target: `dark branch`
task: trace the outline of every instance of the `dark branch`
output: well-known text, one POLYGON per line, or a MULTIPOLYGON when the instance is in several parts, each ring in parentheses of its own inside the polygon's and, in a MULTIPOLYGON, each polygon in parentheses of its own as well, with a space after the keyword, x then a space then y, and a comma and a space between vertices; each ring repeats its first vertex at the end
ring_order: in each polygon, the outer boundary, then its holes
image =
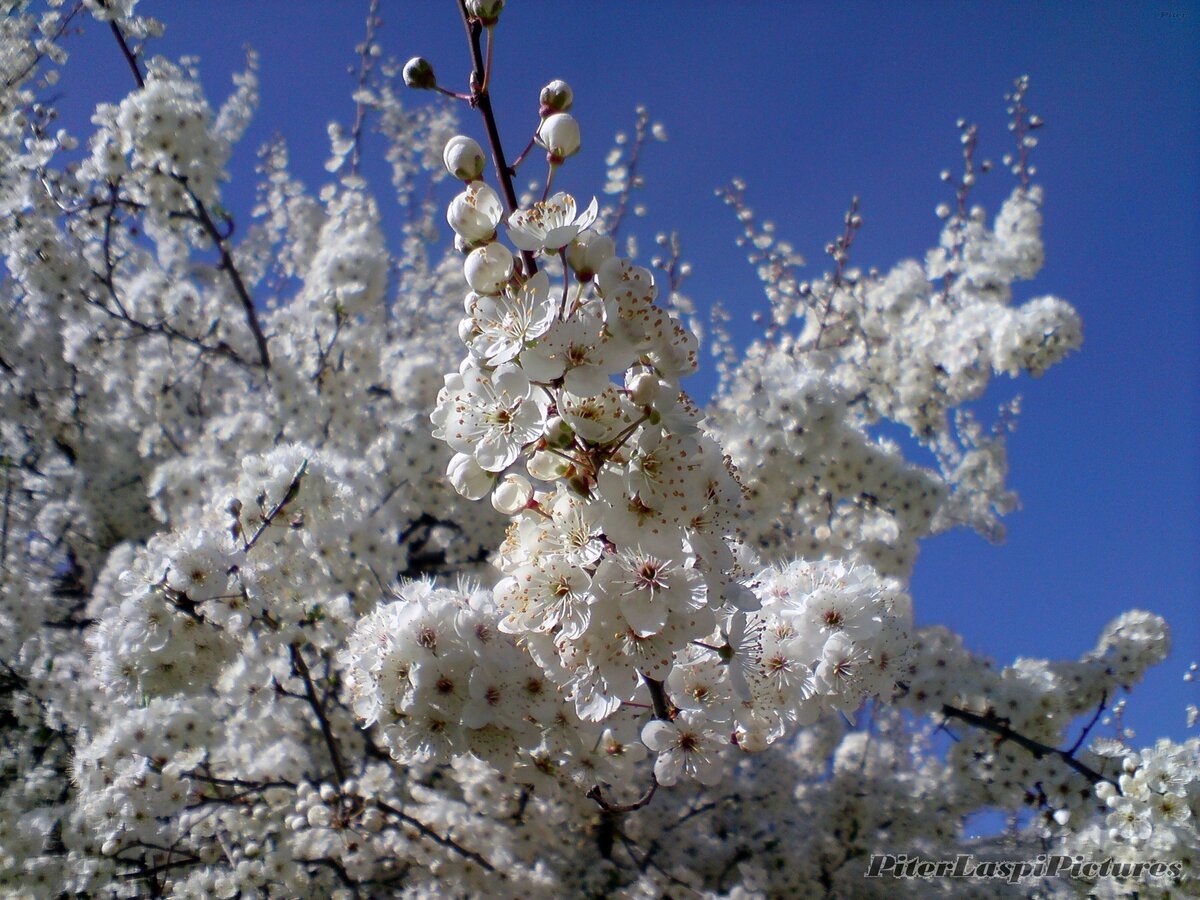
MULTIPOLYGON (((659 785, 652 770, 650 786, 638 800, 628 804, 613 804, 605 800, 599 785, 594 785, 585 795, 596 802, 606 814, 630 812, 640 809, 649 804, 656 792, 659 785)), ((650 678, 643 673, 642 677, 650 692, 654 714, 654 718, 665 721, 671 721, 670 702, 666 694, 662 681, 650 678)))
POLYGON ((654 796, 659 785, 652 773, 650 786, 638 800, 628 804, 612 804, 605 800, 598 785, 594 786, 585 795, 596 802, 605 813, 622 813, 635 811, 648 805, 654 796))
POLYGON ((971 725, 991 732, 1004 740, 1013 742, 1027 751, 1036 758, 1056 757, 1073 770, 1087 779, 1093 784, 1112 780, 1078 760, 1069 752, 1041 743, 1015 731, 1010 727, 1007 721, 990 714, 981 715, 944 704, 941 710, 944 716, 958 719, 971 725))
POLYGON ((316 692, 308 667, 299 648, 295 643, 288 647, 294 669, 304 682, 307 701, 315 714, 330 757, 339 786, 346 780, 346 773, 334 735, 322 703, 316 692))
POLYGON ((1088 736, 1094 728, 1106 708, 1107 702, 1107 692, 1104 692, 1095 712, 1092 717, 1068 752, 1073 756, 1079 749, 1088 736))
MULTIPOLYGON (((488 872, 496 872, 495 867, 479 854, 464 847, 449 837, 444 837, 422 822, 385 802, 376 800, 376 806, 418 831, 422 835, 472 861, 479 865, 488 872)), ((498 877, 504 878, 504 873, 497 873, 498 877)))
MULTIPOLYGON (((356 98, 366 89, 374 64, 372 49, 375 43, 376 33, 382 22, 379 16, 379 0, 370 0, 366 25, 366 35, 360 47, 360 54, 356 98)), ((367 114, 367 104, 356 99, 355 119, 351 131, 352 148, 351 157, 351 174, 358 174, 360 165, 362 136, 367 114)))
POLYGON ((670 705, 662 682, 648 677, 643 674, 643 679, 649 689, 651 695, 655 718, 665 721, 671 721, 670 705))
POLYGON ((234 262, 226 243, 227 233, 223 234, 217 227, 205 205, 189 186, 187 177, 176 173, 173 178, 184 188, 195 208, 196 220, 202 227, 218 250, 221 260, 220 268, 226 272, 243 308, 248 325, 253 334, 259 353, 261 365, 266 369, 270 369, 270 360, 266 338, 259 323, 253 300, 234 262))
MULTIPOLYGON (((36 49, 37 46, 45 46, 31 42, 30 46, 34 52, 28 64, 8 78, 4 83, 5 89, 9 88, 22 81, 38 64, 45 57, 45 51, 36 49)), ((83 8, 82 0, 78 1, 62 19, 56 32, 49 38, 49 42, 55 42, 64 35, 72 20, 83 8)))
POLYGON ((243 548, 246 553, 255 546, 261 536, 280 514, 285 506, 293 500, 298 494, 301 482, 307 470, 308 460, 305 459, 294 475, 283 496, 267 514, 263 519, 255 533, 243 548))
MULTIPOLYGON (((484 28, 480 22, 471 18, 467 10, 465 0, 458 0, 472 55, 473 69, 470 77, 471 103, 479 110, 484 122, 494 163, 504 196, 507 210, 510 214, 518 209, 518 202, 512 179, 512 171, 506 161, 486 81, 486 69, 480 39, 484 28)), ((531 276, 538 271, 533 252, 521 251, 526 276, 531 276)))
MULTIPOLYGON (((195 208, 195 218, 216 246, 221 258, 221 267, 227 274, 241 303, 258 348, 261 366, 266 369, 270 369, 270 360, 265 336, 258 321, 253 302, 228 249, 225 242, 229 232, 223 234, 217 227, 205 205, 190 188, 187 177, 176 173, 173 178, 184 188, 195 208)), ((110 21, 110 28, 131 70, 140 89, 145 87, 145 80, 136 58, 116 21, 110 21)))
POLYGON ((140 89, 145 88, 145 81, 136 57, 130 48, 123 33, 115 20, 110 22, 110 29, 115 37, 140 89))

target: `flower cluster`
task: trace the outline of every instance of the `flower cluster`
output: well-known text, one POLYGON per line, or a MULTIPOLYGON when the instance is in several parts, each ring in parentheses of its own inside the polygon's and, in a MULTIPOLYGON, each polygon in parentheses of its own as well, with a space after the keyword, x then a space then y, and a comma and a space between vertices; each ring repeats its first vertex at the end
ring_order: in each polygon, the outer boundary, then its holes
POLYGON ((411 582, 398 590, 395 602, 381 606, 359 623, 344 652, 346 686, 354 713, 368 725, 378 724, 393 755, 404 762, 447 762, 465 749, 499 769, 512 769, 519 749, 540 732, 552 728, 561 714, 557 694, 528 657, 497 629, 497 614, 489 593, 476 589, 468 593, 436 588, 425 582, 411 582))
MULTIPOLYGON (((712 764, 734 707, 714 703, 722 693, 732 699, 731 668, 721 656, 728 627, 744 627, 746 613, 761 604, 743 583, 734 531, 741 500, 740 485, 719 446, 701 428, 701 416, 679 388, 679 379, 694 369, 696 341, 687 328, 655 303, 658 289, 651 272, 616 254, 612 241, 589 230, 596 218, 595 200, 579 215, 574 197, 561 193, 509 214, 506 233, 527 258, 521 265, 497 236, 502 214, 498 192, 475 179, 450 203, 448 219, 466 256, 464 271, 470 288, 459 332, 469 352, 458 372, 448 376, 433 414, 435 433, 457 451, 448 468, 449 480, 468 498, 490 495, 495 508, 514 518, 496 562, 504 576, 494 590, 499 630, 518 639, 584 720, 603 724, 628 704, 644 704, 655 691, 660 717, 669 697, 678 707, 674 720, 648 724, 642 739, 659 753, 658 779, 670 784, 682 770, 706 782, 721 777, 712 764), (711 703, 691 708, 672 697, 674 685, 698 680, 712 682, 711 703), (704 753, 705 765, 686 765, 673 753, 694 743, 675 733, 682 727, 697 733, 692 754, 704 753), (533 262, 539 254, 561 263, 561 290, 533 262)), ((466 137, 455 137, 444 154, 450 172, 475 178, 477 153, 466 137)), ((764 707, 756 712, 744 688, 746 713, 780 720, 776 704, 765 701, 766 680, 759 678, 764 707)), ((815 655, 796 666, 826 674, 820 643, 794 650, 815 655)), ((845 684, 829 692, 847 690, 843 703, 857 705, 858 681, 847 672, 845 684)), ((763 747, 789 729, 773 726, 756 741, 763 747)))
POLYGON ((135 203, 155 212, 151 221, 156 228, 178 228, 190 220, 201 202, 210 206, 219 203, 218 183, 226 178, 223 168, 230 155, 232 134, 223 133, 216 124, 198 83, 177 67, 163 62, 150 71, 142 89, 129 95, 121 104, 100 106, 94 119, 100 127, 91 140, 91 154, 80 168, 79 179, 123 185, 130 204, 135 203))

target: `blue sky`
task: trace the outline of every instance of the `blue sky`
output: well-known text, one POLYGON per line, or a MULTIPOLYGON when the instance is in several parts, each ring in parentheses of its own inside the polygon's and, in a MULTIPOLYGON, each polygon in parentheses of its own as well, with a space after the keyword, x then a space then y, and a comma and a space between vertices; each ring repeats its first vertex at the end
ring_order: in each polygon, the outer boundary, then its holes
MULTIPOLYGON (((1138 606, 1164 614, 1174 627, 1175 652, 1133 695, 1125 720, 1143 738, 1184 735, 1183 706, 1200 698, 1181 678, 1189 661, 1200 658, 1200 329, 1197 322, 1200 126, 1200 2, 861 2, 822 4, 769 0, 572 3, 565 0, 513 0, 499 27, 492 92, 510 155, 520 150, 535 124, 537 91, 553 77, 573 85, 586 148, 555 184, 585 197, 602 188, 602 160, 615 131, 631 127, 638 102, 664 123, 671 141, 649 147, 643 166, 649 215, 636 229, 648 251, 655 231, 676 229, 695 272, 686 289, 703 308, 720 299, 735 315, 735 332, 748 340, 751 312, 766 308, 752 271, 734 242, 737 223, 712 192, 737 175, 747 178, 749 203, 807 256, 814 276, 851 195, 859 195, 866 224, 854 248, 857 265, 883 267, 922 253, 937 240, 936 204, 949 198, 936 176, 959 162, 956 117, 980 123, 980 155, 997 159, 1010 148, 1003 97, 1018 74, 1032 77, 1029 105, 1046 120, 1034 159, 1045 195, 1047 265, 1034 284, 1019 286, 1019 300, 1051 292, 1074 303, 1084 319, 1084 350, 1040 380, 998 381, 983 410, 1018 392, 1026 398, 1017 433, 1010 440, 1011 483, 1022 495, 1023 509, 1007 518, 1008 542, 996 547, 967 532, 926 541, 912 585, 918 620, 959 630, 972 648, 1006 662, 1019 655, 1073 657, 1091 647, 1104 624, 1122 610, 1138 606)), ((352 120, 350 74, 367 4, 348 0, 145 0, 142 7, 169 25, 151 52, 199 55, 209 98, 221 99, 248 43, 262 55, 263 110, 234 160, 227 204, 244 222, 251 206, 255 147, 278 131, 289 140, 296 169, 312 186, 325 182, 326 122, 352 120)), ((470 69, 463 30, 452 0, 383 0, 385 54, 429 57, 445 84, 461 88, 470 69)), ((124 96, 130 77, 109 35, 94 26, 73 41, 78 52, 60 82, 68 111, 124 96)), ((998 172, 983 179, 976 198, 993 212, 1013 183, 998 172)), ((366 168, 380 198, 389 194, 385 170, 366 168)), ((464 106, 464 130, 482 139, 482 127, 464 106)), ((690 387, 702 397, 713 382, 701 376, 690 387)))

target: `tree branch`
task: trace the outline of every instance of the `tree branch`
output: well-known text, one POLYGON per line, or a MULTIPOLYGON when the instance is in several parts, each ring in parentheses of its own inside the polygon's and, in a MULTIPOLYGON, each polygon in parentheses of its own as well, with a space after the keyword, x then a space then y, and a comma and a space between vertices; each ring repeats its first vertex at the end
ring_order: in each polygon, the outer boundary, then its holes
POLYGON ((1071 753, 1039 742, 1017 732, 1010 727, 1007 721, 990 714, 981 715, 945 704, 941 708, 942 714, 950 718, 955 718, 997 735, 1003 740, 1011 741, 1026 750, 1038 760, 1048 756, 1057 757, 1070 768, 1087 779, 1094 785, 1104 781, 1113 781, 1076 759, 1071 753))
POLYGON ((110 20, 110 29, 116 39, 137 83, 139 89, 145 88, 145 81, 139 65, 135 56, 131 50, 122 31, 115 20, 110 20))
POLYGON ((265 369, 269 369, 271 364, 265 335, 258 320, 253 301, 226 244, 226 238, 217 227, 205 205, 189 186, 187 176, 176 174, 172 177, 183 187, 194 205, 197 220, 218 250, 221 260, 220 268, 226 272, 243 308, 248 325, 254 337, 258 349, 261 366, 265 369))
POLYGON ((670 710, 670 703, 668 699, 662 682, 648 677, 643 674, 642 677, 650 691, 655 718, 665 721, 670 721, 671 717, 670 710))
POLYGON ((351 130, 352 149, 351 154, 351 173, 357 175, 360 168, 362 136, 367 114, 367 106, 360 98, 366 89, 374 64, 372 53, 378 28, 382 24, 379 15, 379 0, 370 0, 366 25, 366 35, 360 46, 358 75, 357 82, 355 118, 351 130))
POLYGON ((638 800, 628 804, 611 804, 603 798, 599 785, 594 785, 585 795, 596 802, 605 813, 622 813, 635 811, 648 805, 653 798, 659 786, 656 778, 652 773, 650 786, 638 800))
POLYGON ((307 701, 316 715, 321 732, 324 739, 339 786, 346 780, 346 773, 334 735, 322 703, 315 690, 310 671, 297 644, 290 644, 289 649, 294 670, 304 681, 307 701))
POLYGON ((286 505, 292 501, 297 496, 301 482, 307 470, 308 460, 304 459, 294 475, 283 496, 266 515, 262 520, 254 535, 250 539, 243 548, 244 552, 249 552, 256 544, 262 535, 278 516, 286 505))
MULTIPOLYGON (((484 122, 494 163, 502 189, 508 213, 518 210, 518 202, 512 179, 512 170, 507 164, 490 99, 489 89, 486 80, 486 68, 480 41, 483 27, 479 21, 471 18, 467 10, 465 0, 457 0, 467 34, 472 56, 473 68, 470 78, 471 104, 479 110, 484 122)), ((521 251, 526 276, 531 276, 538 271, 533 252, 521 251)))
MULTIPOLYGON (((253 302, 228 249, 225 242, 227 235, 223 235, 216 226, 207 208, 190 187, 186 176, 176 173, 171 176, 182 186, 194 205, 196 219, 216 246, 221 258, 221 267, 227 274, 241 303, 258 348, 261 366, 265 369, 270 369, 270 360, 265 336, 258 321, 253 302)), ((110 21, 110 28, 135 78, 139 89, 145 88, 145 80, 137 60, 116 21, 110 21)))
POLYGON ((419 820, 411 816, 381 800, 376 800, 375 805, 380 809, 388 813, 417 830, 422 835, 472 861, 479 865, 488 872, 496 873, 498 877, 505 878, 504 872, 496 872, 495 867, 479 854, 464 847, 449 837, 444 837, 419 820))

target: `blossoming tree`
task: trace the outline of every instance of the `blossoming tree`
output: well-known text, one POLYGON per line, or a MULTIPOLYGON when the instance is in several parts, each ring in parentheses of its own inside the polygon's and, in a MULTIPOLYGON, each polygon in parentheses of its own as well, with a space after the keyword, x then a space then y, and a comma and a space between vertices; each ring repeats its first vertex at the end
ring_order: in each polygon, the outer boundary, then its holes
MULTIPOLYGON (((684 392, 699 352, 674 257, 652 271, 615 238, 635 182, 620 157, 609 172, 608 205, 553 190, 582 142, 569 85, 552 80, 542 92, 536 137, 515 158, 500 142, 489 95, 492 41, 503 39, 502 0, 463 0, 468 83, 449 87, 426 61, 382 62, 371 4, 351 128, 332 126, 331 183, 314 196, 292 173, 282 141, 263 147, 255 219, 238 234, 222 204, 227 160, 256 110, 254 58, 215 110, 189 64, 154 55, 160 25, 126 0, 50 1, 0 19, 0 246, 7 275, 0 285, 0 492, 0 880, 6 896, 353 897, 402 896, 861 896, 962 891, 951 882, 865 880, 872 852, 955 856, 966 817, 989 808, 1014 815, 1005 834, 969 845, 980 858, 1044 854, 1169 862, 1166 872, 1038 881, 1043 894, 1197 894, 1198 743, 1134 745, 1093 733, 1102 711, 1167 652, 1167 625, 1144 611, 1120 615, 1081 659, 993 666, 945 628, 914 629, 908 584, 920 539, 963 525, 990 534, 1010 507, 1003 428, 987 430, 966 411, 995 374, 1043 373, 1081 343, 1077 313, 1055 296, 1013 305, 1011 285, 1039 272, 1042 191, 1031 180, 1032 116, 1023 78, 1012 89, 1013 191, 993 220, 971 205, 976 130, 963 126, 963 165, 937 248, 882 274, 856 271, 848 255, 862 220, 855 203, 830 249, 832 271, 802 284, 794 251, 758 224, 737 183, 728 192, 772 306, 763 338, 740 351, 716 328, 721 384, 705 409, 684 392), (85 123, 59 123, 48 90, 79 26, 109 30, 130 82, 85 123), (387 236, 360 168, 366 123, 381 131, 406 225, 387 236), (882 421, 906 429, 936 463, 922 466, 873 430, 882 421), (456 183, 444 217, 455 237, 448 247, 426 188, 456 183), (401 99, 403 83, 456 98, 428 106, 401 99), (516 171, 541 189, 518 195, 516 171)), ((1026 897, 1032 884, 998 880, 971 889, 1026 897)))

